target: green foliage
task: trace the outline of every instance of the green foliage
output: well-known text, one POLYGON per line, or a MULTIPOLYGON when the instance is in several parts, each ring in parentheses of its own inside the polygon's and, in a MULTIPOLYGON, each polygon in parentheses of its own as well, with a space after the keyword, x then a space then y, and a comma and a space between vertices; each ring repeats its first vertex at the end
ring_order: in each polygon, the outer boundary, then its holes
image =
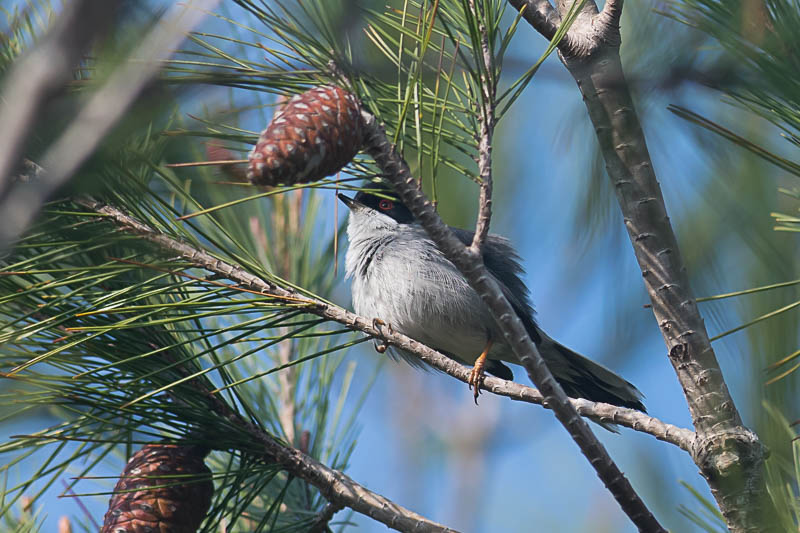
MULTIPOLYGON (((245 421, 306 451, 334 468, 345 469, 355 441, 354 415, 361 400, 346 402, 355 371, 354 363, 345 364, 339 351, 357 342, 342 328, 305 314, 303 305, 227 285, 161 253, 137 237, 121 234, 115 227, 67 200, 51 203, 11 256, 3 260, 0 276, 2 371, 19 385, 0 399, 14 416, 45 406, 60 422, 33 435, 23 435, 0 446, 4 475, 23 480, 5 488, 0 515, 9 519, 23 494, 35 501, 61 477, 73 477, 67 490, 97 495, 97 490, 82 490, 99 466, 121 472, 121 461, 142 443, 154 440, 199 441, 216 450, 207 460, 215 472, 215 499, 207 523, 209 532, 224 520, 228 531, 305 530, 325 503, 317 490, 269 465, 251 434, 209 406, 208 391, 223 399, 245 421), (24 473, 18 467, 24 459, 37 467, 24 473)), ((78 186, 172 236, 212 252, 282 286, 298 286, 306 293, 326 298, 339 278, 328 266, 335 262, 332 233, 323 233, 319 194, 298 191, 274 199, 268 207, 251 201, 241 208, 179 221, 179 216, 204 209, 203 202, 224 203, 242 196, 230 186, 201 186, 163 166, 166 152, 197 158, 186 136, 178 138, 154 126, 108 142, 102 154, 83 172, 78 186)), ((101 480, 100 499, 106 500, 115 480, 101 480)), ((211 182, 212 172, 202 171, 192 175, 211 182)), ((368 375, 357 382, 359 390, 369 388, 368 375)), ((235 140, 249 141, 237 127, 235 140)), ((217 132, 228 126, 205 122, 217 132)))
MULTIPOLYGON (((115 226, 67 201, 51 203, 5 264, 0 279, 2 299, 0 342, 3 346, 3 372, 29 387, 3 399, 25 410, 44 404, 54 408, 62 422, 33 435, 21 436, 0 447, 0 452, 9 458, 2 470, 12 469, 23 457, 35 457, 40 466, 26 481, 9 488, 4 513, 24 494, 36 498, 62 475, 74 475, 69 490, 117 451, 130 451, 151 440, 198 441, 218 451, 209 460, 215 467, 216 495, 209 525, 225 518, 231 531, 306 524, 324 504, 318 492, 263 461, 263 453, 248 431, 208 405, 208 391, 224 399, 240 416, 269 434, 297 445, 305 437, 309 453, 335 468, 345 468, 355 439, 354 426, 343 408, 355 368, 331 353, 356 343, 342 328, 304 313, 303 304, 260 294, 212 279, 187 263, 169 258, 135 236, 121 234, 115 226), (45 484, 31 496, 34 481, 45 484)), ((334 262, 332 244, 321 247, 314 222, 321 202, 318 195, 297 193, 274 202, 271 209, 238 210, 239 224, 224 224, 209 215, 183 223, 176 218, 199 205, 188 183, 160 164, 167 138, 156 134, 120 148, 119 156, 94 176, 101 188, 94 193, 150 225, 195 246, 210 249, 222 259, 246 265, 249 271, 285 286, 298 284, 309 294, 327 295, 337 280, 327 265, 334 262)), ((199 196, 216 197, 211 188, 199 196)))
MULTIPOLYGON (((796 28, 800 18, 800 4, 793 0, 758 0, 739 2, 719 2, 708 0, 685 0, 670 3, 669 15, 699 31, 700 39, 693 43, 700 67, 709 74, 704 81, 721 96, 723 121, 678 105, 669 108, 674 114, 715 134, 734 161, 716 160, 705 194, 714 198, 719 210, 719 197, 730 203, 729 212, 746 222, 734 231, 753 258, 738 253, 736 267, 757 286, 712 297, 708 301, 734 297, 743 317, 741 324, 723 330, 711 340, 727 339, 732 333, 747 331, 747 344, 738 343, 738 349, 751 357, 754 399, 766 398, 764 405, 754 401, 750 409, 759 435, 772 452, 766 464, 769 495, 779 511, 777 518, 786 530, 797 530, 797 442, 782 414, 796 396, 797 342, 797 311, 799 304, 796 279, 796 261, 785 237, 769 234, 770 224, 766 212, 775 210, 776 199, 782 213, 773 212, 776 231, 795 231, 797 218, 785 213, 797 208, 794 180, 800 177, 800 167, 796 158, 800 128, 800 93, 797 79, 799 40, 796 28), (735 145, 745 150, 730 149, 735 145)), ((704 237, 698 234, 695 244, 699 250, 729 237, 735 224, 721 216, 722 225, 704 237)), ((696 513, 687 510, 700 526, 712 531, 720 531, 719 523, 704 512, 696 513)), ((694 227, 707 226, 702 222, 694 222, 694 227)))
MULTIPOLYGON (((144 443, 159 440, 200 443, 214 450, 207 460, 214 473, 215 497, 204 530, 213 531, 224 522, 228 531, 302 531, 326 504, 317 490, 268 463, 249 430, 215 407, 208 395, 222 399, 238 418, 338 469, 345 469, 357 435, 354 415, 363 398, 345 403, 353 383, 365 392, 371 380, 355 378, 354 364, 344 364, 340 351, 364 340, 303 310, 306 304, 244 289, 212 277, 185 261, 169 256, 67 199, 51 203, 2 265, 0 276, 0 342, 3 352, 1 372, 18 386, 0 398, 14 415, 45 408, 58 422, 32 435, 21 435, 0 446, 2 473, 21 480, 5 488, 0 515, 9 520, 24 494, 35 502, 65 476, 73 479, 64 490, 81 498, 107 498, 115 479, 95 479, 98 467, 120 472, 123 460, 144 443), (30 472, 20 472, 22 462, 38 465, 30 472)), ((193 32, 187 48, 165 63, 162 80, 180 91, 205 84, 228 88, 231 106, 223 111, 204 108, 188 116, 132 121, 123 135, 115 135, 83 171, 71 194, 88 192, 162 232, 279 285, 325 300, 337 282, 335 244, 341 228, 330 230, 322 210, 323 189, 348 188, 349 181, 371 177, 376 171, 361 159, 353 162, 346 177, 258 192, 228 183, 212 183, 220 176, 207 168, 172 170, 164 160, 203 160, 195 139, 204 138, 242 155, 257 137, 245 124, 266 123, 272 105, 315 84, 334 82, 350 88, 383 121, 406 154, 416 154, 421 177, 436 178, 440 163, 461 175, 474 177, 476 108, 502 105, 498 120, 534 75, 538 64, 496 96, 479 90, 482 75, 500 84, 503 57, 520 19, 516 15, 503 30, 504 0, 482 3, 475 13, 467 1, 405 3, 402 10, 362 10, 364 25, 353 32, 347 28, 350 3, 325 0, 263 3, 238 0, 235 13, 228 6, 213 15, 221 32, 193 32), (494 67, 488 72, 481 51, 481 29, 485 27, 494 67), (377 45, 373 57, 357 57, 358 40, 377 45)), ((31 13, 13 14, 3 51, 7 65, 35 38, 31 13)), ((76 76, 108 71, 102 63, 89 63, 76 76)), ((90 89, 91 77, 76 88, 90 89)), ((195 103, 184 97, 184 109, 195 103)))
MULTIPOLYGON (((93 480, 99 467, 122 471, 120 460, 151 440, 200 443, 214 450, 208 459, 214 473, 215 495, 205 530, 224 522, 228 531, 304 530, 326 503, 317 490, 268 463, 249 430, 215 407, 210 395, 223 400, 236 416, 270 435, 302 448, 333 468, 345 469, 355 441, 354 415, 362 400, 346 403, 352 383, 365 391, 371 380, 355 380, 355 368, 336 353, 364 340, 305 311, 304 303, 244 289, 211 277, 188 262, 170 257, 135 235, 127 234, 66 198, 51 203, 2 265, 0 276, 0 342, 3 346, 2 373, 19 386, 0 398, 16 414, 45 407, 57 421, 53 426, 0 445, 4 474, 22 478, 4 490, 0 516, 9 518, 24 494, 35 502, 61 478, 72 477, 66 491, 81 498, 107 498, 115 479, 93 480), (23 460, 38 465, 32 472, 19 472, 23 460)), ((225 9, 214 15, 224 31, 192 33, 189 46, 165 64, 163 81, 179 90, 209 84, 228 88, 232 105, 223 112, 204 108, 190 116, 133 121, 123 136, 114 136, 83 171, 71 195, 88 192, 158 230, 272 282, 318 298, 328 298, 337 281, 335 247, 340 228, 331 231, 322 217, 322 191, 374 175, 375 170, 359 159, 347 170, 351 177, 251 193, 246 187, 212 183, 219 176, 205 168, 180 171, 165 165, 166 159, 203 160, 195 138, 209 139, 226 149, 242 154, 257 136, 242 124, 267 121, 270 95, 287 96, 330 81, 350 87, 386 124, 402 149, 415 154, 421 175, 436 177, 440 163, 460 174, 474 177, 476 108, 503 105, 498 120, 530 80, 538 64, 497 96, 479 90, 482 75, 499 85, 503 56, 520 19, 518 15, 503 29, 504 1, 483 2, 475 13, 467 1, 405 3, 401 11, 364 9, 364 42, 391 43, 391 54, 380 48, 377 65, 391 65, 396 76, 387 77, 355 55, 357 36, 346 30, 348 2, 257 3, 242 0, 235 2, 249 17, 225 9), (481 51, 481 30, 485 27, 494 67, 487 71, 481 51)), ((30 14, 14 16, 4 50, 8 62, 35 39, 30 14)), ((91 62, 77 75, 105 71, 91 62)), ((91 78, 76 88, 90 88, 91 78)))
MULTIPOLYGON (((41 507, 32 513, 27 503, 29 502, 20 502, 19 506, 4 513, 0 514, 0 526, 2 530, 11 533, 37 533, 43 529, 42 525, 43 519, 41 507)), ((6 505, 5 498, 8 481, 8 475, 6 472, 3 485, 0 485, 0 508, 5 509, 6 505)))
MULTIPOLYGON (((359 96, 366 108, 378 117, 423 182, 432 184, 433 201, 437 200, 435 183, 443 168, 456 175, 476 179, 477 121, 476 109, 496 106, 495 117, 498 122, 531 80, 536 71, 568 29, 582 4, 577 3, 539 61, 496 95, 486 95, 480 88, 480 77, 485 74, 500 88, 503 59, 522 16, 506 14, 506 1, 477 2, 477 13, 467 0, 403 1, 401 9, 388 6, 358 8, 354 11, 362 16, 345 26, 343 12, 354 13, 351 3, 320 0, 298 3, 280 0, 268 4, 240 0, 235 2, 250 13, 259 25, 240 22, 229 15, 215 15, 235 31, 224 35, 199 32, 192 35, 193 48, 182 51, 165 69, 166 79, 174 83, 206 83, 284 96, 300 93, 312 85, 331 82, 343 85, 359 96), (493 70, 487 73, 481 47, 480 27, 485 27, 493 70), (238 48, 247 59, 230 53, 231 46, 238 48)), ((256 133, 214 131, 210 126, 207 131, 181 132, 252 144, 256 133)), ((350 175, 369 178, 377 171, 359 159, 347 170, 350 175)))
POLYGON ((5 19, 5 23, 0 34, 0 74, 4 73, 7 69, 37 38, 48 26, 53 13, 53 9, 50 0, 28 0, 21 5, 16 5, 11 9, 0 6, 0 11, 5 19))
POLYGON ((725 524, 724 518, 713 502, 708 499, 686 482, 682 481, 681 484, 701 506, 699 513, 685 506, 680 506, 679 512, 704 531, 711 533, 724 533, 728 530, 725 524))
MULTIPOLYGON (((209 393, 224 400, 235 414, 269 435, 303 449, 333 468, 345 469, 356 440, 355 414, 363 397, 348 401, 353 389, 366 390, 370 381, 343 360, 342 350, 364 340, 306 311, 304 303, 236 287, 163 252, 65 198, 51 203, 11 256, 0 261, 0 370, 17 386, 0 392, 0 416, 6 418, 44 409, 58 420, 49 427, 0 445, 0 474, 23 476, 0 492, 0 518, 10 531, 36 531, 37 519, 15 518, 23 494, 37 500, 61 478, 73 478, 66 490, 106 500, 115 479, 92 479, 99 468, 121 471, 123 461, 142 443, 160 440, 203 443, 214 449, 207 461, 214 473, 215 497, 204 531, 216 531, 223 522, 229 531, 304 531, 326 503, 317 490, 267 462, 253 435, 209 404, 209 393), (35 460, 35 471, 19 472, 25 458, 35 460)), ((437 202, 437 180, 445 176, 476 181, 478 117, 494 106, 496 122, 503 118, 552 51, 583 4, 577 3, 537 63, 514 79, 505 78, 502 64, 521 19, 501 0, 412 0, 357 6, 344 0, 237 1, 222 6, 209 30, 191 33, 187 47, 165 63, 162 79, 182 106, 172 117, 146 115, 108 143, 67 194, 91 193, 163 232, 281 286, 327 300, 338 282, 336 242, 342 231, 323 210, 328 189, 353 189, 353 181, 375 178, 377 170, 361 156, 340 175, 309 184, 256 191, 242 183, 219 183, 220 175, 207 167, 176 170, 165 162, 207 159, 197 140, 208 140, 243 157, 282 99, 324 82, 350 88, 381 121, 437 202), (227 101, 222 111, 192 98, 192 89, 209 85, 224 88, 227 101), (483 56, 484 29, 490 62, 483 56), (483 79, 489 79, 493 91, 482 90, 483 79)), ((773 0, 765 4, 765 25, 778 36, 742 28, 743 13, 723 2, 689 0, 675 7, 673 14, 719 40, 734 60, 735 82, 722 87, 731 102, 776 124, 796 146, 799 128, 796 73, 798 12, 796 2, 773 0)), ((0 47, 0 68, 5 69, 46 26, 48 3, 32 2, 11 14, 0 47)), ((787 172, 800 176, 798 163, 688 110, 676 106, 673 111, 735 142, 787 172)), ((770 468, 774 499, 786 503, 788 525, 797 521, 795 485, 798 449, 791 465, 780 450, 770 468)), ((696 492, 702 510, 683 512, 705 530, 717 531, 718 513, 696 492)), ((796 308, 799 302, 783 304, 715 337, 722 337, 796 308)), ((796 288, 794 280, 717 296, 713 299, 796 288)), ((770 379, 781 378, 798 367, 796 351, 775 363, 770 379)), ((778 215, 779 229, 797 231, 800 217, 778 215)), ((650 68, 651 56, 640 54, 640 73, 650 68)), ((588 188, 594 200, 598 180, 588 188)), ((799 198, 790 186, 784 193, 799 198)))
MULTIPOLYGON (((800 21, 800 6, 795 0, 756 0, 745 2, 719 2, 711 0, 685 0, 670 4, 670 15, 708 35, 719 46, 718 61, 730 66, 730 75, 715 86, 727 97, 727 102, 750 112, 777 126, 787 140, 796 148, 800 146, 800 82, 795 74, 800 68, 800 38, 796 30, 800 21)), ((758 140, 750 140, 711 120, 680 106, 670 106, 674 113, 742 147, 796 178, 800 176, 800 164, 777 153, 775 148, 758 140)), ((717 336, 719 338, 800 306, 800 300, 773 310, 717 336)), ((797 231, 799 219, 793 215, 773 213, 776 223, 775 229, 782 231, 797 231)), ((787 370, 786 364, 795 361, 796 351, 780 360, 771 368, 778 373, 770 381, 784 377, 800 366, 796 364, 787 370)), ((779 188, 780 192, 795 201, 789 205, 796 206, 797 195, 792 188, 779 188)))
POLYGON ((734 103, 751 111, 771 122, 783 130, 788 140, 796 146, 800 145, 800 116, 797 112, 800 83, 796 76, 786 75, 800 70, 800 57, 796 54, 800 47, 800 37, 796 30, 800 21, 800 9, 796 0, 755 0, 740 2, 724 2, 712 0, 685 0, 680 3, 672 3, 671 15, 712 37, 724 49, 726 60, 734 63, 737 74, 733 81, 720 88, 729 95, 734 103))

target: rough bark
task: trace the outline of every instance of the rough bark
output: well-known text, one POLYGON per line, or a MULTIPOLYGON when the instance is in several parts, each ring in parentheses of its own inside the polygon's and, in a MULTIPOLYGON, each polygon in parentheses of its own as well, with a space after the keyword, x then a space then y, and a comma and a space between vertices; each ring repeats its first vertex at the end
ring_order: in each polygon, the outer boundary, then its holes
MULTIPOLYGON (((576 20, 559 48, 561 59, 578 84, 595 131, 652 304, 653 311, 667 346, 669 357, 683 389, 697 434, 691 454, 706 479, 730 529, 736 532, 763 532, 777 530, 774 507, 766 492, 764 465, 766 451, 756 435, 744 426, 723 378, 704 324, 689 286, 688 278, 647 148, 643 132, 624 76, 619 53, 620 42, 619 22, 623 0, 608 0, 602 12, 591 6, 576 20)), ((510 0, 515 7, 539 2, 510 0)), ((559 9, 563 15, 569 6, 559 1, 559 9)), ((551 30, 543 24, 540 31, 546 37, 551 30)), ((539 20, 528 18, 529 22, 538 30, 539 20)))

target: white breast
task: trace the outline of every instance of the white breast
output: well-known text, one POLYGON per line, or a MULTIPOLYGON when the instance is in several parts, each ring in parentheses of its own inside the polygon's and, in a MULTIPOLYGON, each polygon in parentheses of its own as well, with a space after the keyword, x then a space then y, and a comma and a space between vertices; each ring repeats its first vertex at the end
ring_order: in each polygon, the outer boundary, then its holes
POLYGON ((395 227, 385 232, 372 231, 367 235, 357 231, 349 232, 351 240, 346 259, 348 275, 353 277, 352 291, 353 305, 356 313, 368 318, 379 318, 390 324, 396 330, 438 350, 450 353, 467 363, 472 363, 482 351, 490 334, 484 325, 493 323, 479 297, 468 285, 461 274, 438 250, 420 227, 404 225, 401 232, 395 227))

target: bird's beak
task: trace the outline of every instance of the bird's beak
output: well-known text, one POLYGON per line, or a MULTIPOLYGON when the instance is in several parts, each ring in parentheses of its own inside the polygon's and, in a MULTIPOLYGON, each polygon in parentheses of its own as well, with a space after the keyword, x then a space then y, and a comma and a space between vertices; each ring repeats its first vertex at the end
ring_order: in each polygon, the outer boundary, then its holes
POLYGON ((341 193, 338 193, 338 198, 350 209, 352 209, 356 203, 353 199, 341 193))

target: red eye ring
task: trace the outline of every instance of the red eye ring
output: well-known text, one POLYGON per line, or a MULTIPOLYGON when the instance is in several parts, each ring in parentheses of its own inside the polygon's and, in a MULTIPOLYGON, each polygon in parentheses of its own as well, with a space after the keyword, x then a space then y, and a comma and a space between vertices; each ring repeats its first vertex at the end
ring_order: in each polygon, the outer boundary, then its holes
POLYGON ((378 207, 382 210, 387 211, 392 209, 393 207, 393 202, 389 200, 385 199, 381 199, 379 202, 378 207))

